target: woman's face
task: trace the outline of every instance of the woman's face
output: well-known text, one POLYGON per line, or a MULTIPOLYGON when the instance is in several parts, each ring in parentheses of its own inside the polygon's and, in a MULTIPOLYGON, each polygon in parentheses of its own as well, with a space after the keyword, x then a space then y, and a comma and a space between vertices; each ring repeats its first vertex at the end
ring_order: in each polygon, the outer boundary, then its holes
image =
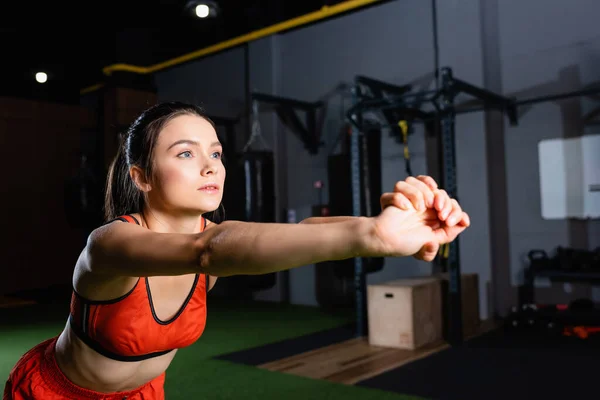
POLYGON ((150 204, 175 213, 193 214, 209 212, 217 209, 222 201, 225 176, 225 170, 222 160, 222 146, 212 125, 203 118, 193 115, 182 115, 176 117, 166 124, 159 134, 153 156, 154 178, 151 184, 152 190, 148 193, 150 204))

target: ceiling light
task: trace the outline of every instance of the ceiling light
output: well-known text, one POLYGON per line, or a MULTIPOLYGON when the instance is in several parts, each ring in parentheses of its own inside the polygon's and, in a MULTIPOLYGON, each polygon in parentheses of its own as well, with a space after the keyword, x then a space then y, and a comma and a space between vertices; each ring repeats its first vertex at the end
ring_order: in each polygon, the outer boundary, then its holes
POLYGON ((191 0, 187 2, 185 9, 188 14, 192 16, 198 18, 202 18, 202 19, 211 17, 212 18, 216 17, 219 13, 219 7, 215 1, 201 0, 191 0))
POLYGON ((38 72, 35 74, 35 78, 38 83, 45 83, 47 80, 47 74, 43 72, 38 72))
POLYGON ((204 4, 199 4, 201 5, 197 5, 195 9, 196 15, 200 18, 205 18, 209 16, 210 12, 208 5, 204 4))

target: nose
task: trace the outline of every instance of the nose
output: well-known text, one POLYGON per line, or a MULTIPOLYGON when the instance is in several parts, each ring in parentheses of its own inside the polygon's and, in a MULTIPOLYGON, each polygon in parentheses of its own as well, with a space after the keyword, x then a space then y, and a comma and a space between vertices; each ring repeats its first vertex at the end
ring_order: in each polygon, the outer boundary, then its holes
POLYGON ((212 158, 207 158, 204 162, 201 171, 201 175, 203 176, 207 176, 214 175, 218 173, 218 165, 217 160, 211 159, 212 158))

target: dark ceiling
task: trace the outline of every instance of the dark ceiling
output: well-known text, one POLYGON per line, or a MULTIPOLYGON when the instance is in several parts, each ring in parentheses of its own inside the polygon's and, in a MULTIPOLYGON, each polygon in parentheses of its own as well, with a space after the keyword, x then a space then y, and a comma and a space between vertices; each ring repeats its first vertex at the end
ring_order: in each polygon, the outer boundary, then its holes
POLYGON ((0 80, 0 96, 9 96, 44 99, 52 101, 78 101, 80 89, 103 81, 102 68, 115 63, 124 63, 143 66, 149 66, 269 25, 317 10, 326 5, 333 5, 344 1, 334 0, 218 0, 221 13, 217 19, 198 19, 185 14, 186 0, 131 0, 123 1, 105 0, 101 2, 73 2, 71 6, 62 2, 9 2, 11 8, 0 13, 0 33, 3 37, 1 52, 2 74, 0 80), (35 82, 34 75, 37 70, 46 71, 50 78, 43 86, 35 82))

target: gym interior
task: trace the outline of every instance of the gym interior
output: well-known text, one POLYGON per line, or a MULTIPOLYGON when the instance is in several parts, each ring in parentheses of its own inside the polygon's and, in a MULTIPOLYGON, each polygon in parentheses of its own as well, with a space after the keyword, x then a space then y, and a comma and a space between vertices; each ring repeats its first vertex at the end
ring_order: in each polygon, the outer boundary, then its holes
POLYGON ((169 399, 483 399, 580 398, 596 392, 594 367, 599 351, 600 253, 600 29, 597 22, 600 4, 592 0, 368 0, 283 2, 274 0, 154 1, 98 5, 92 9, 39 10, 39 15, 7 15, 2 33, 8 40, 3 56, 0 90, 0 131, 4 150, 2 161, 5 239, 0 244, 5 262, 0 277, 0 389, 16 361, 32 346, 59 333, 65 326, 72 288, 73 268, 90 232, 101 224, 106 172, 124 130, 142 110, 160 101, 185 101, 203 106, 215 123, 227 157, 227 177, 221 219, 292 224, 312 216, 376 216, 380 211, 379 196, 410 175, 431 175, 470 215, 472 225, 430 263, 410 258, 359 258, 311 265, 272 274, 221 278, 208 295, 208 318, 205 332, 195 344, 180 351, 167 372, 166 392, 169 399), (188 15, 203 5, 207 15, 188 15), (70 29, 55 28, 71 22, 70 29))

